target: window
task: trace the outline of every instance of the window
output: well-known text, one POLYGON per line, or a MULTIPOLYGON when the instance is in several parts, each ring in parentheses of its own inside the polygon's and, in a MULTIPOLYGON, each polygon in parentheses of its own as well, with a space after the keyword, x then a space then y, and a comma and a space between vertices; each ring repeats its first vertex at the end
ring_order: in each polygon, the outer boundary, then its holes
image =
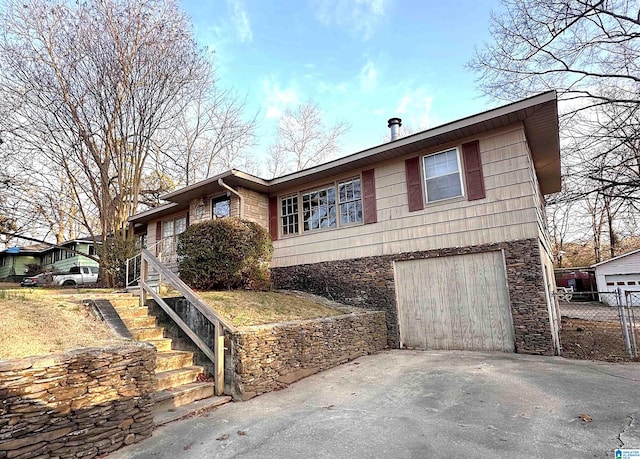
POLYGON ((303 231, 309 231, 317 229, 336 227, 336 191, 334 186, 316 190, 302 194, 303 231))
POLYGON ((298 195, 291 195, 281 199, 281 215, 282 235, 297 234, 299 230, 298 215, 298 195))
POLYGON ((340 224, 345 225, 353 223, 359 223, 363 221, 362 202, 361 183, 359 178, 351 179, 352 180, 343 181, 338 184, 338 192, 340 207, 340 224))
POLYGON ((92 256, 96 255, 95 246, 92 244, 91 243, 88 247, 88 254, 92 256))
POLYGON ((230 217, 230 210, 231 204, 229 196, 220 196, 222 197, 213 198, 211 207, 212 209, 212 219, 230 217))
POLYGON ((363 212, 361 179, 357 177, 341 181, 332 185, 298 194, 288 195, 280 198, 280 220, 282 235, 300 234, 300 225, 303 232, 349 225, 363 222, 363 212), (302 218, 302 225, 299 224, 302 218))
POLYGON ((462 188, 460 172, 460 165, 458 152, 456 148, 442 152, 423 157, 424 164, 425 182, 427 202, 432 202, 459 196, 462 196, 462 188))
POLYGON ((0 266, 5 266, 6 264, 6 258, 7 257, 3 256, 1 257, 0 258, 0 266))
POLYGON ((172 220, 162 221, 162 239, 158 246, 158 252, 159 256, 168 256, 176 253, 176 249, 177 235, 180 234, 186 230, 186 215, 172 220))
POLYGON ((181 217, 173 220, 163 221, 162 226, 162 239, 171 238, 175 241, 175 236, 176 236, 186 230, 186 217, 181 217))

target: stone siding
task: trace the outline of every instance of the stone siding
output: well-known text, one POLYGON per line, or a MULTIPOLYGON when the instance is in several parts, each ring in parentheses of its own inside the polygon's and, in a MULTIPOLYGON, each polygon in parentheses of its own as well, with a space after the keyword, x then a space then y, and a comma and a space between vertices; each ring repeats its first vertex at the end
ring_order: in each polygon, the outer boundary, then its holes
POLYGON ((335 366, 364 355, 375 353, 386 347, 387 342, 385 316, 383 312, 360 312, 333 317, 306 321, 250 327, 227 335, 231 348, 231 357, 233 361, 234 382, 233 395, 236 400, 247 400, 258 395, 285 387, 289 384, 310 375, 335 366))
POLYGON ((156 384, 155 370, 156 350, 152 346, 142 343, 138 345, 83 349, 57 355, 0 361, 0 458, 92 458, 115 450, 125 445, 135 443, 150 436, 154 427, 152 411, 156 384))
POLYGON ((267 195, 251 190, 245 188, 239 187, 238 192, 243 196, 244 206, 244 219, 257 223, 268 230, 269 228, 269 199, 267 195))
POLYGON ((318 263, 312 264, 272 268, 271 276, 274 288, 300 290, 318 294, 346 304, 369 309, 385 311, 388 330, 389 347, 399 347, 399 336, 393 265, 394 261, 476 253, 499 250, 504 250, 512 316, 514 323, 516 352, 534 354, 551 355, 555 353, 546 300, 544 280, 538 239, 530 239, 467 247, 459 247, 318 263))

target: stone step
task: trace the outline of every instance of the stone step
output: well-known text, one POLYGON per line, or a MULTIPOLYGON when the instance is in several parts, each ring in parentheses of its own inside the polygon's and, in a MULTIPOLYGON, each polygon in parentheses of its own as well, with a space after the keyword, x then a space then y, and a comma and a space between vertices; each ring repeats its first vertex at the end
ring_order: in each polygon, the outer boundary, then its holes
POLYGON ((154 414, 154 422, 156 426, 160 426, 170 422, 185 418, 191 416, 204 410, 209 410, 232 401, 231 396, 215 396, 195 401, 186 405, 180 406, 163 411, 158 412, 154 414))
POLYGON ((144 307, 132 307, 124 308, 114 307, 118 314, 123 320, 123 322, 125 318, 139 317, 143 317, 148 316, 148 308, 144 307))
POLYGON ((158 381, 157 391, 161 391, 166 389, 180 386, 186 384, 196 382, 198 375, 202 373, 202 367, 196 366, 183 367, 184 368, 156 373, 157 383, 158 381))
POLYGON ((164 327, 150 327, 152 328, 147 328, 129 329, 133 337, 137 341, 144 341, 151 340, 160 339, 164 337, 164 327))
POLYGON ((146 340, 144 341, 154 346, 158 352, 167 351, 171 351, 172 349, 172 340, 169 338, 163 338, 159 339, 152 339, 146 340))
POLYGON ((122 319, 125 324, 129 329, 143 328, 151 328, 156 326, 156 318, 152 316, 143 316, 139 317, 126 317, 122 319))
POLYGON ((156 392, 155 397, 154 414, 155 414, 192 403, 192 402, 214 396, 214 384, 211 382, 194 382, 156 392))
POLYGON ((115 309, 134 308, 140 306, 140 301, 138 297, 132 296, 125 296, 127 297, 122 297, 110 299, 109 300, 115 309))
POLYGON ((165 351, 157 353, 156 368, 156 373, 171 370, 192 366, 193 364, 194 356, 192 352, 174 350, 176 351, 165 351))

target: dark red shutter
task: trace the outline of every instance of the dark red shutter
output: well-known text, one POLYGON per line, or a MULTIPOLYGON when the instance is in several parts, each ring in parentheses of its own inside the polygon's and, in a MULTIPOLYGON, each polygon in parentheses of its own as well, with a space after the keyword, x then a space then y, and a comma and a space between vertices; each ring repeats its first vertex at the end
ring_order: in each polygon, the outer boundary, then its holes
POLYGON ((269 198, 269 231, 271 237, 274 241, 278 239, 278 198, 275 196, 269 198))
POLYGON ((370 169, 362 172, 362 184, 363 206, 364 223, 366 224, 377 223, 376 191, 375 188, 375 176, 374 169, 370 169))
POLYGON ((190 214, 188 211, 185 217, 185 228, 189 227, 190 225, 190 214))
POLYGON ((462 148, 467 194, 469 201, 481 199, 486 197, 484 182, 481 160, 478 140, 472 142, 463 144, 462 148))
POLYGON ((416 157, 405 160, 405 167, 407 187, 408 197, 408 204, 410 212, 424 209, 423 196, 423 189, 420 171, 420 157, 416 157))

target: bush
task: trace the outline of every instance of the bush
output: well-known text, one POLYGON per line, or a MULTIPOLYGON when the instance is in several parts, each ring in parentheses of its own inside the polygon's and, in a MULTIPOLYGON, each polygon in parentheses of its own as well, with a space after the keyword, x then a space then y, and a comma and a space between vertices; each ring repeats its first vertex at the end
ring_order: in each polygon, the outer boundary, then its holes
POLYGON ((268 264, 271 259, 273 248, 268 232, 256 223, 235 218, 224 218, 197 223, 188 227, 186 231, 179 235, 177 248, 180 276, 182 280, 193 288, 200 290, 206 290, 240 288, 248 288, 256 290, 264 290, 270 288, 268 264))
POLYGON ((102 283, 109 287, 124 287, 126 284, 126 260, 134 256, 138 251, 135 240, 131 238, 117 239, 119 238, 110 237, 101 244, 96 244, 96 253, 100 260, 100 272, 98 284, 102 283))

